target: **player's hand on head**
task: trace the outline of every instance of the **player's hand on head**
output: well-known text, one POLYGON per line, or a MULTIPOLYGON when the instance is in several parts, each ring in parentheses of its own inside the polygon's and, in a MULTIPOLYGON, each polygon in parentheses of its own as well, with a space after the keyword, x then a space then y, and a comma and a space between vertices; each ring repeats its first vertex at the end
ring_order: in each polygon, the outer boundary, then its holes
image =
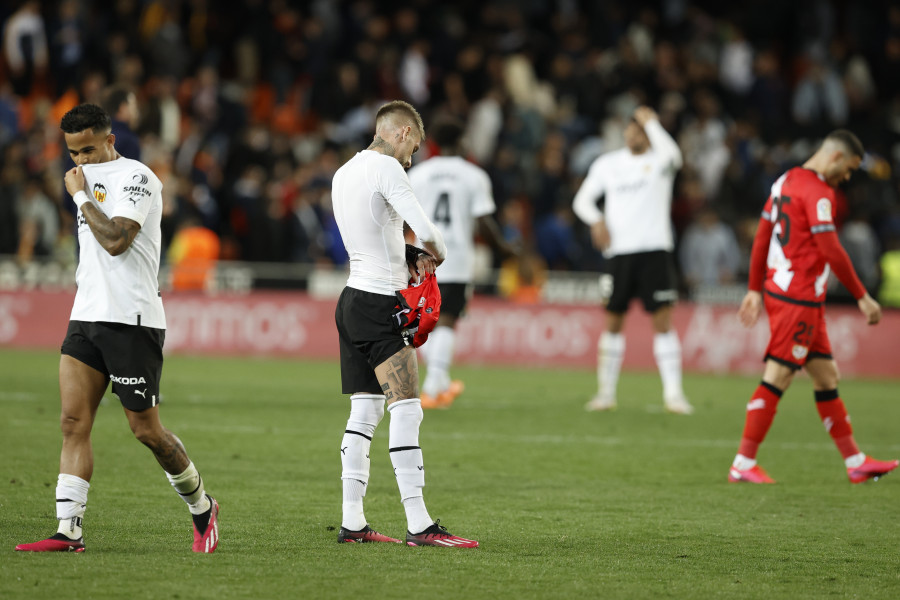
POLYGON ((643 127, 649 120, 658 120, 658 115, 653 109, 647 106, 639 106, 634 113, 634 118, 637 123, 643 127))
POLYGON ((79 191, 84 191, 85 187, 85 181, 82 169, 83 168, 79 165, 66 172, 64 179, 65 185, 67 190, 70 195, 73 195, 79 191))

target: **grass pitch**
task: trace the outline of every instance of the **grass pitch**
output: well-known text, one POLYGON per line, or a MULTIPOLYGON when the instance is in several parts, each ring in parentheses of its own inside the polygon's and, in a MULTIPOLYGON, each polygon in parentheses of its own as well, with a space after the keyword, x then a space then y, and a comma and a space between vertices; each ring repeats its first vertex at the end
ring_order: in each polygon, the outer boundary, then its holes
MULTIPOLYGON (((427 474, 425 494, 430 513, 453 532, 482 542, 477 550, 335 544, 341 504, 339 444, 348 414, 348 401, 339 393, 337 364, 324 362, 169 357, 163 375, 162 421, 181 438, 221 507, 219 550, 213 555, 192 555, 190 517, 149 452, 133 439, 118 401, 110 395, 100 409, 94 429, 95 469, 85 521, 87 550, 83 555, 14 553, 14 545, 43 538, 55 532, 54 490, 59 457, 57 353, 0 351, 0 460, 0 598, 398 598, 431 597, 506 598, 900 598, 900 473, 858 487, 848 483, 840 457, 818 420, 809 382, 800 377, 784 396, 774 425, 760 453, 760 461, 779 483, 773 486, 729 485, 725 479, 743 427, 744 408, 758 378, 687 376, 685 386, 697 413, 688 418, 663 414, 657 373, 625 373, 619 386, 619 410, 608 414, 587 414, 581 408, 596 386, 591 371, 458 368, 453 374, 467 382, 467 391, 449 411, 427 411, 421 432, 427 474)), ((841 384, 861 448, 877 458, 900 457, 900 382, 853 380, 841 384)), ((381 532, 403 538, 405 521, 387 451, 387 416, 372 445, 372 475, 366 503, 366 517, 381 532)))

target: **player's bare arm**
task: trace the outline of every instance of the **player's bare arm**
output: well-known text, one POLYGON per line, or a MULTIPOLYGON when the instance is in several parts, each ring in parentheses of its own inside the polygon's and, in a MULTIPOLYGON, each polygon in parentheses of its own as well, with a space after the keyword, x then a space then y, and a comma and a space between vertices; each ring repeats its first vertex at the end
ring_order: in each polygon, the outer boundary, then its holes
POLYGON ((412 346, 407 346, 376 367, 375 373, 389 404, 398 401, 418 397, 418 372, 416 352, 412 346))
POLYGON ((751 290, 745 295, 739 308, 738 315, 741 322, 745 327, 751 327, 756 324, 760 315, 762 306, 762 296, 760 292, 751 290))
MULTIPOLYGON (((136 221, 122 217, 114 217, 110 219, 93 204, 86 202, 81 207, 81 211, 94 236, 103 248, 112 256, 118 256, 124 252, 130 247, 141 227, 136 221)), ((65 176, 65 184, 68 192, 73 196, 80 191, 84 191, 85 181, 81 166, 68 170, 65 176)))

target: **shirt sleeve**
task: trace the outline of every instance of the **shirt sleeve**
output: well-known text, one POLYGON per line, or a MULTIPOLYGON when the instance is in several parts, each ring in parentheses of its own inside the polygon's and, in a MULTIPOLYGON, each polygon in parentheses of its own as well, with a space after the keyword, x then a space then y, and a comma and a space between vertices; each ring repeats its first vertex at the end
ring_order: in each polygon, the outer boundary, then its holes
POLYGON ((604 217, 602 212, 597 205, 597 200, 606 192, 605 185, 604 166, 605 162, 602 157, 593 163, 573 200, 573 211, 584 223, 590 226, 602 221, 604 217))
POLYGON ((762 213, 752 247, 749 273, 748 290, 761 292, 767 272, 767 263, 769 246, 774 226, 772 219, 772 197, 770 196, 767 200, 762 213))
POLYGON ((479 217, 492 214, 496 211, 496 207, 492 192, 491 180, 485 171, 479 169, 476 173, 475 184, 475 196, 473 200, 473 217, 479 217))
POLYGON ((676 141, 668 133, 658 120, 654 119, 649 121, 645 124, 644 129, 649 139, 653 151, 659 155, 662 162, 676 170, 680 169, 683 163, 683 159, 681 151, 676 141))
POLYGON ((121 181, 116 190, 117 203, 111 217, 122 217, 130 219, 142 226, 152 208, 154 196, 161 193, 161 188, 152 172, 146 166, 129 172, 121 181))
POLYGON ((836 277, 857 300, 865 295, 866 289, 858 277, 846 252, 841 245, 836 233, 833 229, 816 236, 812 236, 820 253, 829 264, 836 277))
POLYGON ((406 173, 396 159, 390 158, 384 162, 385 167, 379 170, 377 188, 388 202, 410 227, 420 240, 434 244, 441 250, 439 258, 445 258, 446 250, 442 235, 426 215, 414 193, 406 173))

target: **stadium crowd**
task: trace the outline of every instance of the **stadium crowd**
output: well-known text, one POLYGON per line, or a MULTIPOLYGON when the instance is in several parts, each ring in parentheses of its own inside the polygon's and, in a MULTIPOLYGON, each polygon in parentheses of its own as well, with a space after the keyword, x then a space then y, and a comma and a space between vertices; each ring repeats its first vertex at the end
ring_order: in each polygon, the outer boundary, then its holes
POLYGON ((421 111, 426 125, 445 114, 465 120, 470 158, 490 172, 503 235, 526 248, 523 269, 600 270, 603 259, 572 212, 572 199, 593 158, 621 145, 622 131, 637 105, 652 105, 683 151, 685 164, 676 181, 673 214, 683 279, 688 286, 730 283, 745 277, 753 235, 770 185, 786 169, 804 162, 827 131, 843 126, 857 133, 868 150, 862 169, 840 194, 841 239, 865 285, 888 305, 900 305, 900 3, 890 1, 812 0, 763 0, 741 4, 684 0, 601 2, 538 0, 411 0, 398 7, 370 0, 236 0, 227 11, 211 0, 19 0, 0 7, 3 34, 0 91, 0 254, 15 254, 22 262, 43 254, 74 261, 73 213, 61 178, 68 162, 58 126, 61 115, 80 102, 104 103, 111 85, 135 92, 138 109, 121 117, 140 140, 140 158, 164 181, 164 244, 199 224, 218 235, 221 259, 341 264, 346 258, 330 208, 330 183, 336 168, 370 141, 375 111, 387 99, 406 99, 421 111))

